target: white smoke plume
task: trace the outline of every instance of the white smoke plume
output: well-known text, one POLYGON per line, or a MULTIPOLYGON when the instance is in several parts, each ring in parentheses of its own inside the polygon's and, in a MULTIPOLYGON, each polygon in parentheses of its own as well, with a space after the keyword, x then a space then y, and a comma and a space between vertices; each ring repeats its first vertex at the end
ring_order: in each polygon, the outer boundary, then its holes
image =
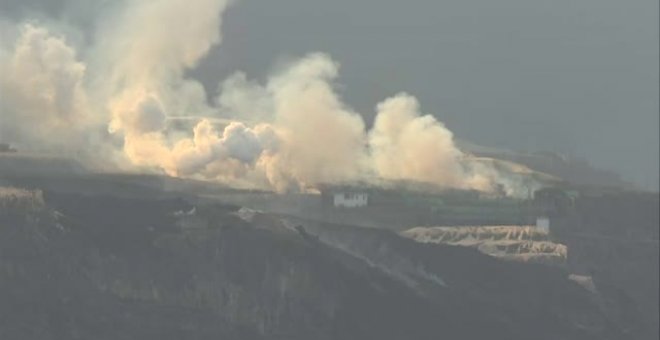
POLYGON ((426 182, 441 183, 455 187, 463 187, 467 179, 461 168, 461 159, 464 155, 455 147, 452 133, 433 117, 429 115, 421 115, 419 111, 419 105, 416 99, 403 93, 384 101, 377 106, 377 114, 372 131, 370 133, 369 143, 374 166, 376 171, 381 177, 389 179, 415 179, 426 182))
POLYGON ((132 1, 123 12, 119 13, 110 26, 100 30, 101 42, 97 49, 102 52, 99 64, 107 66, 108 74, 103 74, 109 85, 104 91, 108 97, 108 108, 111 116, 110 131, 123 136, 125 153, 131 163, 152 167, 159 167, 174 175, 180 172, 177 160, 183 159, 188 163, 181 168, 186 172, 191 164, 203 163, 203 159, 210 156, 209 151, 193 153, 182 145, 194 144, 205 137, 197 135, 208 131, 203 125, 195 129, 194 140, 181 140, 175 148, 165 133, 167 115, 201 114, 211 110, 206 107, 203 87, 197 82, 183 77, 184 70, 195 66, 214 44, 220 43, 221 37, 219 29, 222 11, 228 6, 225 0, 204 0, 196 1, 174 0, 153 1, 132 1), (199 160, 190 160, 195 155, 199 155, 199 160), (182 22, 186 25, 175 24, 182 22))
POLYGON ((67 44, 63 37, 52 35, 48 30, 27 23, 19 31, 12 53, 0 53, 0 109, 2 113, 0 117, 0 135, 20 145, 42 145, 43 150, 51 150, 66 145, 75 145, 81 135, 80 129, 86 129, 90 119, 86 93, 82 87, 87 66, 78 60, 75 50, 67 44))
POLYGON ((208 103, 204 87, 198 82, 185 76, 185 71, 195 66, 222 37, 220 30, 222 15, 228 6, 227 0, 128 0, 122 7, 104 17, 96 31, 94 45, 79 53, 65 39, 36 24, 23 24, 13 46, 0 47, 0 85, 3 92, 0 121, 0 139, 28 145, 50 145, 49 149, 86 148, 98 157, 111 160, 119 166, 164 172, 173 176, 197 177, 272 188, 279 191, 308 189, 326 183, 385 180, 404 180, 432 183, 439 186, 519 194, 526 178, 524 172, 505 169, 463 153, 453 142, 453 133, 431 115, 423 115, 416 99, 409 94, 401 93, 378 104, 373 130, 367 131, 361 115, 342 102, 333 87, 340 66, 324 53, 312 53, 276 72, 264 84, 248 79, 241 71, 221 82, 215 103, 208 103), (196 122, 189 132, 169 123, 187 117, 196 122), (235 119, 226 124, 216 124, 228 117, 235 119))
POLYGON ((267 86, 274 108, 274 119, 273 126, 280 140, 278 152, 267 157, 266 168, 270 181, 280 189, 295 184, 305 187, 320 183, 356 180, 362 173, 362 165, 364 160, 366 141, 363 121, 359 115, 346 107, 334 92, 330 83, 337 75, 339 66, 324 54, 311 54, 291 66, 285 71, 271 79, 267 86))

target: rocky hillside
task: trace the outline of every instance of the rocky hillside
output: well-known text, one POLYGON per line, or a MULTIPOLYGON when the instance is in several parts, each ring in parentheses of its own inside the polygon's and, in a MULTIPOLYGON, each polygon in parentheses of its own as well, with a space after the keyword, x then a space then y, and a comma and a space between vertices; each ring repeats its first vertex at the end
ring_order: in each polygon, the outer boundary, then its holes
POLYGON ((468 248, 421 244, 386 231, 308 223, 219 204, 194 205, 181 199, 143 199, 4 189, 0 194, 0 317, 0 339, 380 339, 626 339, 625 327, 594 294, 569 279, 562 270, 538 265, 503 262, 468 248))

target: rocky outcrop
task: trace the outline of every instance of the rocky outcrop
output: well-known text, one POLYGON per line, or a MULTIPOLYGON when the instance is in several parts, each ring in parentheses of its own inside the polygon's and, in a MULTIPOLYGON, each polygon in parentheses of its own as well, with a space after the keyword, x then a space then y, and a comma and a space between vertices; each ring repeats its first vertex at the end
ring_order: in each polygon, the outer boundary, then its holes
POLYGON ((471 247, 478 249, 482 253, 506 260, 541 263, 557 265, 564 265, 567 257, 567 247, 560 243, 554 242, 550 239, 548 231, 534 227, 524 226, 481 226, 477 227, 417 227, 401 232, 402 236, 412 239, 418 242, 442 244, 471 247))

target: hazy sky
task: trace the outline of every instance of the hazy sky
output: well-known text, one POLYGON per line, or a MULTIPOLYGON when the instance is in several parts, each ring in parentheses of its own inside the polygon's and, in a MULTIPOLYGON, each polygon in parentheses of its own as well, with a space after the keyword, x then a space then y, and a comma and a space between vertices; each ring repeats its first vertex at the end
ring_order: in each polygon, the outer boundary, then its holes
MULTIPOLYGON (((346 101, 370 119, 377 102, 400 91, 406 91, 418 97, 425 112, 434 113, 460 138, 480 144, 520 150, 547 150, 585 157, 598 167, 616 171, 640 186, 657 189, 659 153, 658 64, 658 2, 647 0, 616 1, 612 0, 503 1, 473 0, 423 1, 356 0, 240 0, 225 15, 223 44, 209 55, 192 74, 214 91, 219 80, 236 70, 242 70, 252 77, 263 78, 277 62, 313 51, 327 52, 341 64, 341 91, 346 101)), ((52 15, 69 17, 59 1, 34 1, 0 0, 0 11, 17 17, 19 5, 42 9, 52 15)), ((90 2, 77 1, 88 8, 90 2)))

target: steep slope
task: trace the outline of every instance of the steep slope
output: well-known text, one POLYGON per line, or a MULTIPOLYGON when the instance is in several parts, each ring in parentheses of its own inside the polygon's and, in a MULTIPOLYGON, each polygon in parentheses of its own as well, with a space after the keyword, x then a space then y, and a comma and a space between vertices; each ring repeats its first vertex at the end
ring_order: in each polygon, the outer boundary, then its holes
POLYGON ((544 267, 504 263, 469 249, 418 244, 392 233, 363 229, 291 224, 277 216, 251 212, 224 205, 195 206, 178 199, 153 200, 51 193, 15 190, 0 196, 0 313, 0 337, 4 339, 394 339, 618 339, 624 334, 606 318, 587 291, 567 280, 562 273, 544 267))

